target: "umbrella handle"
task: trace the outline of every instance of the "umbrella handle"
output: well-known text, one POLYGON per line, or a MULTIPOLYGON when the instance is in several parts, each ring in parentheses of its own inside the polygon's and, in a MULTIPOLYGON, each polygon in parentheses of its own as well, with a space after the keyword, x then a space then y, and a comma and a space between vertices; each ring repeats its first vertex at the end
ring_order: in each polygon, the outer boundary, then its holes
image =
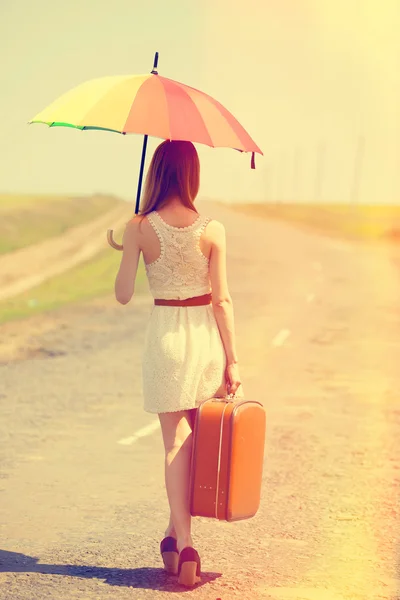
POLYGON ((122 251, 123 249, 123 245, 116 243, 113 238, 113 231, 112 229, 108 229, 107 232, 107 240, 110 246, 117 250, 122 251))

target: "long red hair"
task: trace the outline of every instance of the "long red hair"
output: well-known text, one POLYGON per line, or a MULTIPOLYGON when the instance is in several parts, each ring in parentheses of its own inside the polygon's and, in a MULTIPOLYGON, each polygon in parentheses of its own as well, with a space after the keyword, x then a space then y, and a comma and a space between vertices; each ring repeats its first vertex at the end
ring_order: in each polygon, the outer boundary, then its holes
POLYGON ((195 146, 189 141, 172 141, 166 140, 157 147, 153 155, 147 174, 139 214, 144 215, 165 205, 172 195, 179 197, 183 205, 198 213, 193 203, 199 191, 200 165, 198 156, 195 146))

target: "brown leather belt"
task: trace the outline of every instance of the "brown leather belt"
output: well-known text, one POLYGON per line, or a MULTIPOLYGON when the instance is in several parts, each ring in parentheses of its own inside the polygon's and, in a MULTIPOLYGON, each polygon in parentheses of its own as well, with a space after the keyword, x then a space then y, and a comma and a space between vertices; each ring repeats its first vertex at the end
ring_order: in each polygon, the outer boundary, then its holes
POLYGON ((177 299, 173 299, 169 300, 165 299, 154 299, 154 305, 171 306, 177 306, 181 307, 188 306, 196 306, 207 305, 212 302, 212 297, 211 293, 200 296, 198 296, 181 300, 177 299))

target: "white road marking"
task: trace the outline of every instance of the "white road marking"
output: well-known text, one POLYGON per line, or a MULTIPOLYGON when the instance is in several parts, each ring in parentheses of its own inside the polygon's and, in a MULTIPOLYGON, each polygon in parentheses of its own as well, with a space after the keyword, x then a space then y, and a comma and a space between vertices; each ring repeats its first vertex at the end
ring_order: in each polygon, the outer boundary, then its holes
POLYGON ((315 298, 315 294, 310 294, 306 297, 308 298, 306 299, 308 303, 313 302, 313 301, 315 298))
POLYGON ((131 445, 139 439, 145 437, 149 435, 159 428, 160 428, 160 424, 159 420, 156 420, 139 430, 132 436, 125 438, 119 439, 118 443, 122 445, 131 445))
POLYGON ((283 344, 289 336, 290 334, 290 330, 286 329, 282 329, 273 339, 272 341, 272 345, 276 347, 279 346, 283 345, 283 344))

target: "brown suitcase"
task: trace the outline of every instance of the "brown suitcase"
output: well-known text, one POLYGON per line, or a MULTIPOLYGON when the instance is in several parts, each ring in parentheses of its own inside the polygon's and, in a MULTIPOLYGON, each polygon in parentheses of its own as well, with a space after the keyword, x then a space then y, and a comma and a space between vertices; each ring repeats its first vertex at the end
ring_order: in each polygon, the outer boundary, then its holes
POLYGON ((197 411, 193 435, 193 447, 191 465, 190 490, 190 515, 215 518, 228 521, 236 521, 253 517, 259 508, 261 491, 265 439, 266 415, 262 404, 255 401, 233 401, 223 398, 215 398, 201 402, 197 411))

